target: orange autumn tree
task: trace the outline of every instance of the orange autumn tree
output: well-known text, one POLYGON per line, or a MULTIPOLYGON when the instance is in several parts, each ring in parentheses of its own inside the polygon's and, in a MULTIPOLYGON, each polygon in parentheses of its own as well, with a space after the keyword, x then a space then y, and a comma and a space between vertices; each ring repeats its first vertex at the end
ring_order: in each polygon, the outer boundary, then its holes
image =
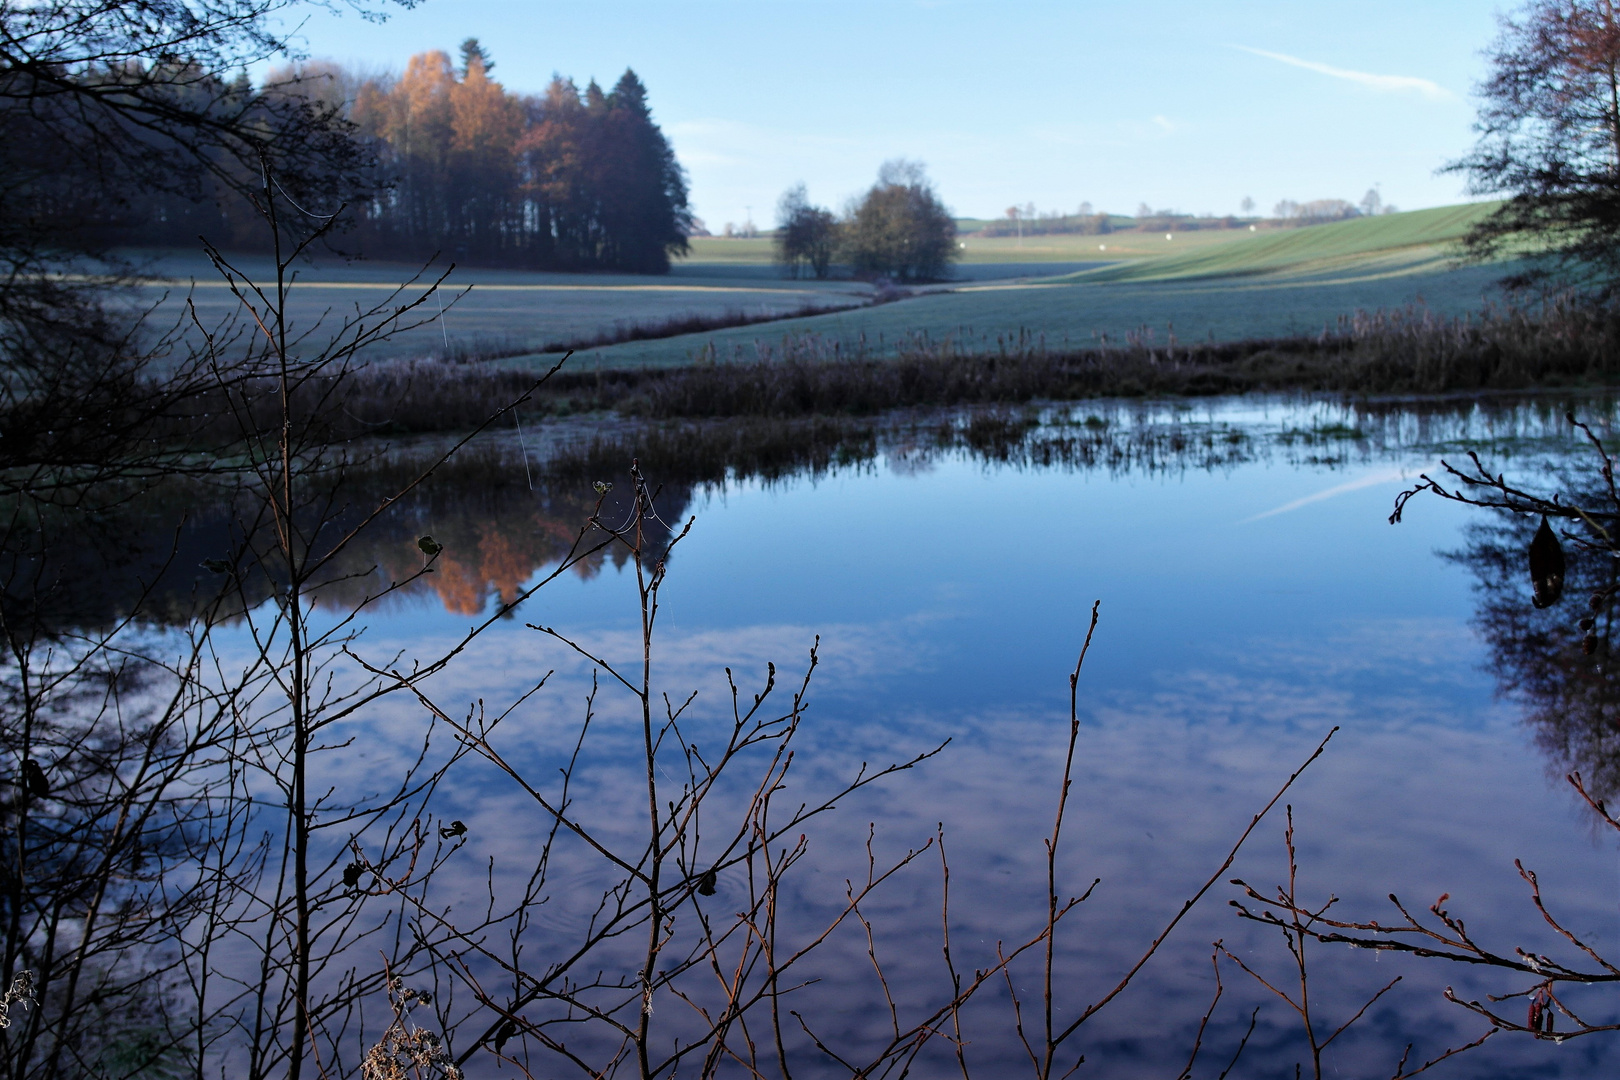
POLYGON ((459 69, 442 50, 418 54, 396 81, 368 80, 355 99, 353 118, 375 146, 387 185, 361 209, 360 241, 368 253, 420 259, 437 253, 466 262, 536 268, 611 269, 653 273, 667 272, 670 256, 684 252, 690 219, 684 175, 648 106, 645 88, 629 70, 608 94, 592 82, 582 95, 571 81, 558 78, 541 98, 513 95, 489 75, 493 65, 486 51, 473 39, 463 44, 459 69))

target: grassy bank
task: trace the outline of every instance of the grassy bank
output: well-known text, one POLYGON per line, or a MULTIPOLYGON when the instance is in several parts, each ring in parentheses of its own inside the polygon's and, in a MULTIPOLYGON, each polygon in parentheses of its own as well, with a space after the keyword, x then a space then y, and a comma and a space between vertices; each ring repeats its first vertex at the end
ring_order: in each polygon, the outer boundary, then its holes
MULTIPOLYGON (((741 461, 754 454, 767 473, 778 447, 799 447, 781 458, 837 454, 861 436, 860 421, 901 410, 996 406, 1106 398, 1201 396, 1249 393, 1436 394, 1607 385, 1620 380, 1620 315, 1562 297, 1534 307, 1492 306, 1476 314, 1452 315, 1457 307, 1350 305, 1357 313, 1282 333, 1178 338, 1178 326, 1146 327, 1079 340, 1030 329, 936 334, 927 316, 938 305, 986 303, 1006 308, 1011 297, 1094 298, 1123 290, 1160 290, 1187 311, 1188 297, 1206 289, 1223 304, 1238 290, 1250 290, 1257 303, 1322 283, 1315 269, 1325 259, 1351 259, 1371 279, 1405 279, 1388 265, 1434 258, 1435 240, 1458 235, 1481 209, 1468 206, 1256 235, 1243 262, 1232 255, 1219 264, 1228 276, 1211 282, 1164 281, 982 287, 779 323, 749 350, 720 351, 711 338, 693 363, 603 365, 579 356, 537 388, 538 366, 476 362, 410 359, 372 361, 336 384, 314 379, 305 392, 311 402, 323 402, 323 438, 334 441, 470 430, 526 393, 513 425, 582 414, 635 423, 732 422, 729 430, 681 434, 682 451, 705 461, 741 461), (885 320, 893 333, 826 333, 835 320, 885 320)), ((616 328, 620 336, 661 336, 689 325, 676 318, 616 328)), ((1214 263, 1190 257, 1155 261, 1163 275, 1191 274, 1214 263)), ((226 425, 225 410, 204 404, 186 421, 226 425)), ((268 383, 252 405, 268 417, 280 407, 268 383)), ((1494 276, 1500 269, 1481 267, 1444 276, 1494 276)), ((701 318, 753 318, 752 312, 729 310, 701 318)))
MULTIPOLYGON (((293 408, 320 410, 319 437, 329 443, 470 431, 527 394, 521 407, 498 423, 571 474, 603 473, 610 461, 625 461, 627 448, 678 475, 707 480, 734 468, 762 476, 874 454, 874 432, 894 425, 897 412, 970 407, 1019 410, 1036 404, 1104 398, 1168 398, 1301 391, 1371 397, 1620 385, 1620 315, 1564 299, 1536 309, 1493 309, 1480 316, 1444 320, 1423 309, 1347 318, 1322 335, 1163 347, 1145 341, 1081 350, 1054 350, 1034 338, 1006 341, 993 351, 968 351, 918 335, 891 357, 850 355, 812 339, 767 362, 561 372, 537 386, 534 373, 488 364, 397 362, 366 366, 337 381, 314 377, 295 394, 293 408), (572 435, 558 445, 544 420, 573 417, 572 435)), ((175 437, 224 447, 236 438, 238 418, 220 402, 190 400, 175 437)), ((271 426, 279 408, 278 388, 269 380, 248 386, 253 423, 271 426)))
MULTIPOLYGON (((999 349, 971 350, 918 335, 890 357, 852 355, 813 337, 764 362, 562 372, 538 389, 521 414, 529 418, 604 411, 650 420, 876 415, 892 409, 1078 400, 1102 397, 1181 396, 1288 391, 1376 394, 1418 394, 1607 385, 1620 381, 1620 315, 1590 308, 1565 298, 1534 308, 1495 308, 1476 316, 1446 319, 1420 308, 1346 318, 1322 334, 1235 342, 1161 346, 1144 340, 1079 350, 1053 349, 1034 337, 1001 342, 999 349)), ((486 365, 380 364, 362 371, 346 387, 338 437, 451 430, 469 427, 534 385, 532 373, 486 365)))

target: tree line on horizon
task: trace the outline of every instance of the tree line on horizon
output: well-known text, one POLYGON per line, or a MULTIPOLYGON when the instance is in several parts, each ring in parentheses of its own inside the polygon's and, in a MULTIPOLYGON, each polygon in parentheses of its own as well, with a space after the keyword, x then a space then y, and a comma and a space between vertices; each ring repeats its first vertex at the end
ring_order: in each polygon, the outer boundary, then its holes
MULTIPOLYGON (((773 242, 776 262, 789 277, 829 278, 836 263, 858 278, 921 281, 943 279, 960 253, 957 224, 919 163, 897 158, 882 165, 876 183, 864 195, 851 199, 841 215, 811 202, 803 182, 785 191, 779 200, 773 242)), ((1087 202, 1074 214, 1038 211, 1033 203, 1008 208, 1005 218, 986 223, 975 235, 990 237, 1063 234, 1106 235, 1118 231, 1162 232, 1251 227, 1256 218, 1195 216, 1141 204, 1134 218, 1097 211, 1087 202)), ((1286 199, 1277 204, 1270 225, 1303 226, 1396 211, 1384 204, 1377 189, 1370 189, 1359 207, 1341 199, 1322 199, 1301 203, 1286 199)), ((1245 213, 1253 211, 1253 199, 1245 199, 1245 213)))
MULTIPOLYGON (((263 97, 303 99, 331 112, 348 128, 367 159, 343 201, 347 226, 336 242, 342 249, 372 257, 422 261, 436 255, 463 263, 529 269, 667 272, 671 257, 684 253, 691 222, 685 174, 651 112, 646 88, 631 69, 606 91, 593 80, 583 89, 559 74, 541 95, 515 94, 490 76, 495 62, 475 38, 462 44, 458 63, 440 49, 416 54, 401 75, 362 76, 327 61, 274 71, 259 92, 263 97)), ((264 245, 255 210, 206 173, 187 190, 160 190, 134 200, 104 230, 116 242, 140 246, 191 246, 200 234, 226 248, 253 249, 264 245)), ((334 205, 311 208, 312 213, 330 212, 334 205)))
POLYGON ((1269 219, 1255 215, 1256 206, 1252 198, 1244 198, 1241 215, 1190 214, 1167 208, 1156 209, 1143 201, 1132 216, 1093 210, 1091 202, 1082 202, 1076 212, 1038 210, 1033 202, 1007 208, 1003 217, 987 222, 977 233, 986 237, 1057 235, 1105 235, 1118 231, 1164 232, 1236 229, 1262 223, 1292 226, 1310 225, 1399 212, 1396 206, 1384 203, 1380 191, 1370 188, 1358 204, 1334 197, 1301 202, 1286 198, 1277 202, 1269 219))

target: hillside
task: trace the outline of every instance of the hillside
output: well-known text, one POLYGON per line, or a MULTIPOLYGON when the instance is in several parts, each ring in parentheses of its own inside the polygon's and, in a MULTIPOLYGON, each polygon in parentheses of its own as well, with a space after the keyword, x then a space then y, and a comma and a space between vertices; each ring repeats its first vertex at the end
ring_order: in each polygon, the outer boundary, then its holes
MULTIPOLYGON (((1139 281, 1232 276, 1300 270, 1341 270, 1346 262, 1399 253, 1427 262, 1446 258, 1468 227, 1497 204, 1480 202, 1291 228, 1261 224, 1258 229, 1213 229, 1166 233, 1131 230, 1102 235, 1066 234, 986 237, 964 227, 986 223, 965 218, 958 222, 962 232, 957 278, 970 281, 981 276, 973 267, 989 264, 1071 263, 1055 272, 1070 272, 1074 281, 1139 281), (1082 270, 1074 264, 1099 262, 1114 264, 1082 270)), ((770 238, 693 237, 690 254, 676 264, 689 272, 746 266, 769 267, 774 256, 770 238)))
POLYGON ((1230 239, 1072 274, 1057 280, 1078 282, 1161 281, 1344 269, 1345 263, 1371 261, 1378 255, 1404 254, 1422 261, 1446 259, 1472 224, 1493 210, 1495 203, 1475 203, 1355 219, 1342 222, 1283 230, 1237 231, 1217 235, 1230 239))

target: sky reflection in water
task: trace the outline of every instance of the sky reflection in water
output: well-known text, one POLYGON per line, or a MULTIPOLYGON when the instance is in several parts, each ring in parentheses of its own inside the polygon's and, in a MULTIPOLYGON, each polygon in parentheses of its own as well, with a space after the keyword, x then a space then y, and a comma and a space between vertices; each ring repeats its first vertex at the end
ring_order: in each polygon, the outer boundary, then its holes
MULTIPOLYGON (((1223 404, 1197 410, 1190 422, 1238 424, 1270 441, 1235 466, 1112 472, 1002 467, 964 458, 892 455, 881 464, 767 486, 747 481, 692 498, 696 525, 673 559, 660 622, 659 669, 671 696, 697 689, 700 725, 723 714, 725 665, 751 690, 770 659, 793 681, 816 634, 824 643, 797 783, 812 791, 868 762, 901 758, 950 737, 940 758, 853 801, 817 827, 797 901, 808 915, 840 900, 845 876, 863 871, 866 823, 875 821, 880 852, 921 845, 943 821, 953 864, 953 930, 969 969, 1036 924, 1044 888, 1041 845, 1054 806, 1071 669, 1094 598, 1103 604, 1100 630, 1081 682, 1082 742, 1065 858, 1069 892, 1103 879, 1063 939, 1060 1010, 1070 1014, 1112 985, 1285 777, 1335 723, 1343 729, 1293 794, 1307 896, 1339 895, 1351 916, 1387 918, 1389 891, 1422 908, 1449 891, 1448 907, 1500 947, 1548 945, 1512 864, 1522 856, 1575 929, 1612 953, 1620 950, 1615 842, 1595 834, 1510 700, 1500 699, 1475 618, 1474 574, 1439 553, 1461 548, 1472 513, 1428 497, 1414 502, 1402 526, 1385 523, 1401 479, 1448 453, 1436 439, 1555 431, 1559 405, 1432 427, 1411 416, 1373 422, 1381 438, 1274 439, 1276 431, 1370 424, 1326 406, 1223 404)), ((590 679, 588 667, 522 623, 555 624, 617 657, 639 653, 630 575, 613 568, 553 583, 434 686, 442 701, 510 700, 549 668, 556 679, 511 721, 501 747, 553 776, 590 679)), ((1127 994, 1089 1024, 1078 1045, 1101 1076, 1175 1076, 1213 986, 1208 959, 1212 939, 1282 977, 1282 941, 1232 916, 1227 885, 1214 889, 1127 994)), ((1408 978, 1332 1049, 1342 1075, 1389 1075, 1408 1040, 1422 1059, 1481 1033, 1484 1024, 1438 997, 1446 984, 1468 997, 1529 984, 1463 970, 1317 947, 1314 992, 1332 1027, 1396 972, 1408 978)), ((940 990, 938 875, 926 867, 902 877, 874 910, 892 979, 922 997, 940 990)), ((1258 1004, 1261 1019, 1237 1075, 1283 1075, 1304 1050, 1296 1021, 1238 970, 1230 970, 1198 1075, 1218 1073, 1258 1004)), ((467 866, 529 849, 541 821, 501 779, 471 772, 445 808, 472 826, 467 866)), ((861 942, 838 941, 806 995, 839 1040, 877 1039, 885 1022, 861 942)), ((1620 1039, 1551 1046, 1505 1037, 1435 1075, 1598 1076, 1620 1066, 1620 1039)), ((604 721, 581 801, 612 809, 632 795, 626 703, 604 692, 604 721)), ((430 653, 469 623, 426 596, 372 621, 367 648, 430 653)), ((1003 999, 973 1014, 970 1055, 985 1075, 1004 1075, 1022 1059, 1003 999)), ((1265 889, 1282 875, 1281 810, 1252 839, 1233 872, 1265 889)), ((1115 425, 1164 423, 1167 413, 1119 408, 1108 415, 1115 425)), ((390 740, 373 741, 368 769, 385 770, 397 755, 390 740)), ((565 902, 540 920, 561 933, 581 918, 565 902)), ((414 712, 399 704, 378 730, 417 730, 414 712)), ((1529 443, 1507 438, 1514 467, 1532 468, 1529 443)))

